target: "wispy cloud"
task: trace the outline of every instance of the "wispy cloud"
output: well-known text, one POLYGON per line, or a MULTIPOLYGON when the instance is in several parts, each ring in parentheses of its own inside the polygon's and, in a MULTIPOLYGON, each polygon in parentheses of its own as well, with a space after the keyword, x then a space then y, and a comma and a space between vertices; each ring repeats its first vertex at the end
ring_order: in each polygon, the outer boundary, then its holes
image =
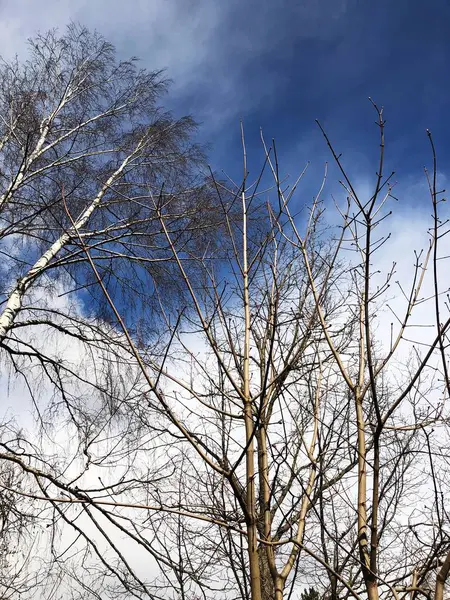
POLYGON ((22 56, 28 38, 38 30, 44 31, 51 27, 63 28, 70 20, 78 21, 101 32, 116 45, 121 56, 137 55, 149 69, 165 68, 169 77, 173 79, 172 100, 184 103, 211 130, 217 131, 229 120, 248 115, 254 107, 278 101, 292 76, 271 62, 275 52, 278 59, 289 58, 293 52, 292 39, 317 39, 326 40, 336 35, 336 29, 347 11, 347 0, 332 2, 328 0, 317 5, 301 1, 294 6, 284 0, 280 2, 257 2, 253 0, 243 3, 233 0, 221 3, 207 0, 169 2, 158 0, 151 2, 132 0, 125 5, 117 0, 78 1, 52 0, 40 5, 24 0, 4 0, 0 5, 0 54, 8 58, 17 52, 22 56))

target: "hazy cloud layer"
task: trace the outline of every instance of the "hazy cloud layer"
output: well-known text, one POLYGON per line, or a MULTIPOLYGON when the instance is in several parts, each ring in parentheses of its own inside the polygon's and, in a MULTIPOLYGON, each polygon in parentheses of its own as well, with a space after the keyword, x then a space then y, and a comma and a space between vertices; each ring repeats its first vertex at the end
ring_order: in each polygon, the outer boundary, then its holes
POLYGON ((152 69, 166 68, 169 77, 174 79, 173 100, 183 102, 214 130, 220 129, 226 120, 238 116, 250 116, 251 109, 258 109, 263 103, 268 106, 276 102, 289 84, 293 74, 271 64, 275 53, 277 60, 290 60, 295 52, 293 41, 313 39, 325 42, 334 38, 346 14, 347 0, 320 3, 258 2, 254 0, 243 3, 234 0, 224 3, 207 0, 174 2, 133 0, 125 5, 120 1, 52 0, 39 5, 29 0, 3 0, 0 5, 0 53, 6 57, 24 53, 27 38, 39 30, 44 31, 51 27, 63 28, 71 19, 97 29, 115 44, 122 56, 136 55, 141 58, 144 65, 152 69))

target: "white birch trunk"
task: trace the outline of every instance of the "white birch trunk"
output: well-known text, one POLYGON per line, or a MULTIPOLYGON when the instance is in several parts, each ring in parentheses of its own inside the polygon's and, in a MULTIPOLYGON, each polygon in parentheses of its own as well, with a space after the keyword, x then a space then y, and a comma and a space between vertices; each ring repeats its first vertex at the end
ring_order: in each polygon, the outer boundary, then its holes
POLYGON ((0 342, 4 339, 14 322, 23 305, 24 296, 33 283, 45 270, 48 265, 67 244, 73 236, 74 233, 84 227, 96 209, 100 204, 104 195, 108 189, 121 174, 132 159, 144 144, 144 140, 141 140, 133 152, 124 159, 120 166, 108 179, 89 207, 81 214, 75 223, 69 230, 59 237, 31 268, 26 275, 19 279, 16 285, 11 292, 6 305, 0 316, 0 342))

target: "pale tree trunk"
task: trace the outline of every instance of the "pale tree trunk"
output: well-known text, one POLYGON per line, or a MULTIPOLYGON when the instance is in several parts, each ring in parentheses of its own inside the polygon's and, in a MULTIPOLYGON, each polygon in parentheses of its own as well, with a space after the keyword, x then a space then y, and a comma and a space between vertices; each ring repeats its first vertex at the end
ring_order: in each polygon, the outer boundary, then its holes
POLYGON ((377 580, 374 573, 371 569, 371 553, 369 549, 367 514, 367 461, 366 428, 363 409, 363 400, 361 393, 364 383, 365 361, 365 342, 364 297, 362 298, 360 309, 359 370, 358 383, 355 390, 355 402, 357 425, 358 474, 358 499, 357 504, 358 544, 363 576, 366 589, 369 600, 378 600, 379 596, 377 580))
POLYGON ((143 144, 142 140, 136 148, 133 153, 126 157, 119 167, 108 179, 89 206, 80 216, 69 230, 59 237, 31 268, 26 275, 19 279, 9 296, 8 300, 4 309, 0 315, 0 342, 4 339, 13 324, 23 305, 24 296, 33 283, 45 270, 49 264, 68 243, 74 235, 84 227, 100 204, 105 194, 113 183, 122 173, 132 159, 141 148, 143 144))
MULTIPOLYGON (((7 203, 9 199, 21 185, 31 166, 37 158, 39 158, 46 149, 44 148, 50 129, 52 123, 57 115, 62 109, 67 102, 67 95, 65 95, 58 104, 58 105, 53 112, 42 120, 40 126, 40 135, 34 148, 28 157, 24 160, 14 178, 11 182, 7 189, 0 197, 0 210, 2 210, 7 203)), ((5 136, 0 146, 0 150, 3 149, 4 144, 8 141, 8 136, 5 136)), ((56 142, 48 146, 53 146, 56 142)))
POLYGON ((242 194, 243 216, 243 270, 244 318, 245 325, 243 365, 243 382, 245 435, 247 448, 246 453, 246 493, 248 548, 251 594, 251 600, 261 600, 261 582, 259 565, 256 502, 255 470, 253 405, 250 390, 250 339, 251 323, 250 308, 247 235, 247 210, 245 190, 246 172, 246 161, 244 152, 244 182, 242 194))
POLYGON ((435 600, 444 600, 444 591, 445 583, 448 577, 450 570, 450 551, 446 557, 438 573, 436 578, 435 591, 435 600))

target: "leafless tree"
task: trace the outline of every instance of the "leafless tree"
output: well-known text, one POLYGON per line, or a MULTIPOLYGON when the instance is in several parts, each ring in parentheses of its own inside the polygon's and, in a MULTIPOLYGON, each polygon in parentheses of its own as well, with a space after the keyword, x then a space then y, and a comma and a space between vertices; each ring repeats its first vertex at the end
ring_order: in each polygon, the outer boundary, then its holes
MULTIPOLYGON (((30 41, 29 61, 0 64, 0 237, 1 253, 0 342, 5 396, 9 377, 15 378, 17 410, 21 422, 30 409, 21 396, 31 396, 33 416, 24 426, 7 413, 1 427, 2 449, 17 456, 32 458, 55 473, 64 472, 81 451, 89 466, 89 445, 107 423, 115 422, 117 437, 121 411, 116 401, 124 389, 133 397, 133 375, 120 372, 119 364, 124 365, 123 341, 105 321, 111 316, 87 261, 84 246, 95 258, 104 284, 126 314, 136 337, 158 347, 157 309, 160 297, 165 297, 165 312, 175 309, 183 291, 149 196, 157 192, 170 216, 170 231, 185 248, 200 251, 217 243, 221 227, 210 180, 203 175, 204 156, 193 140, 196 125, 190 117, 175 118, 158 104, 169 86, 160 73, 139 69, 136 60, 118 62, 113 47, 98 34, 71 24, 62 36, 56 30, 30 41), (67 420, 59 422, 77 449, 66 463, 61 448, 50 450, 55 434, 54 425, 62 412, 67 420), (145 306, 150 318, 138 319, 145 306)), ((21 525, 34 515, 24 510, 19 521, 9 488, 20 489, 11 478, 20 463, 6 462, 3 473, 3 539, 6 544, 15 514, 21 525)), ((128 421, 124 428, 131 433, 135 425, 128 421)), ((47 524, 42 514, 34 524, 47 524)))
MULTIPOLYGON (((38 416, 40 436, 6 428, 1 443, 1 461, 20 478, 2 481, 5 506, 30 502, 37 523, 49 523, 50 536, 41 544, 51 570, 40 584, 46 597, 197 598, 227 597, 260 600, 292 598, 312 584, 323 598, 442 598, 450 566, 450 538, 445 499, 448 492, 448 319, 441 265, 445 264, 446 219, 440 214, 442 203, 435 150, 431 143, 433 166, 428 174, 432 211, 427 249, 416 252, 413 278, 394 291, 395 265, 380 274, 376 253, 390 241, 386 231, 393 195, 392 175, 385 177, 384 112, 375 105, 380 133, 380 158, 372 194, 361 196, 326 133, 322 130, 341 176, 344 202, 335 201, 341 224, 334 226, 326 217, 332 208, 324 193, 326 177, 310 207, 296 201, 300 178, 289 186, 281 174, 275 145, 264 147, 264 169, 250 181, 243 133, 243 178, 239 185, 210 178, 194 187, 191 148, 186 156, 186 123, 160 121, 154 96, 149 101, 156 119, 148 122, 148 110, 125 112, 128 125, 117 130, 116 119, 94 120, 94 137, 84 115, 73 146, 63 141, 58 158, 38 153, 52 143, 46 128, 60 141, 66 96, 45 90, 5 126, 5 164, 12 163, 5 188, 5 248, 12 235, 38 255, 27 266, 22 253, 8 252, 6 281, 14 268, 21 272, 17 283, 5 289, 3 345, 7 360, 25 379, 38 416), (57 266, 97 302, 103 301, 108 320, 87 314, 86 306, 58 309, 38 297, 38 284, 55 285, 57 266), (50 351, 48 338, 34 337, 43 327, 71 337, 73 344, 50 351), (49 124, 40 113, 43 97, 62 97, 62 108, 52 108, 49 124), (215 218, 211 244, 199 214, 199 206, 215 218), (133 291, 140 326, 131 324, 128 302, 133 291), (177 311, 164 285, 171 277, 179 300, 177 311), (149 335, 156 311, 163 326, 161 336, 149 335), (428 328, 419 330, 414 320, 424 307, 428 328), (389 318, 388 337, 376 334, 389 318), (39 168, 52 179, 47 187, 40 178, 39 168), (35 122, 36 134, 18 134, 35 122), (76 152, 82 142, 87 146, 82 159, 76 152), (98 137, 106 149, 98 158, 98 137), (44 218, 54 227, 43 232, 44 218)), ((109 70, 92 106, 118 92, 109 70)), ((118 70, 119 81, 128 81, 119 70, 141 77, 128 62, 118 70)), ((69 36, 87 34, 70 28, 69 36)))
POLYGON ((5 283, 16 277, 16 286, 4 286, 0 333, 3 344, 13 336, 14 326, 30 291, 67 273, 73 286, 82 288, 89 302, 95 301, 95 285, 91 289, 85 259, 76 243, 78 232, 88 244, 110 289, 127 296, 127 309, 146 302, 152 296, 147 288, 165 285, 174 295, 177 287, 169 285, 175 278, 156 227, 154 212, 147 202, 148 190, 163 195, 172 220, 173 234, 192 244, 197 230, 208 225, 205 215, 214 221, 208 183, 200 179, 198 166, 202 158, 199 148, 191 141, 195 123, 189 118, 176 119, 157 104, 168 87, 161 73, 139 70, 135 60, 117 62, 113 47, 100 36, 72 24, 62 37, 53 32, 30 41, 30 57, 27 63, 3 64, 1 70, 1 188, 0 204, 2 223, 1 233, 3 262, 2 273, 5 283), (73 225, 68 221, 65 203, 74 217, 73 225))

